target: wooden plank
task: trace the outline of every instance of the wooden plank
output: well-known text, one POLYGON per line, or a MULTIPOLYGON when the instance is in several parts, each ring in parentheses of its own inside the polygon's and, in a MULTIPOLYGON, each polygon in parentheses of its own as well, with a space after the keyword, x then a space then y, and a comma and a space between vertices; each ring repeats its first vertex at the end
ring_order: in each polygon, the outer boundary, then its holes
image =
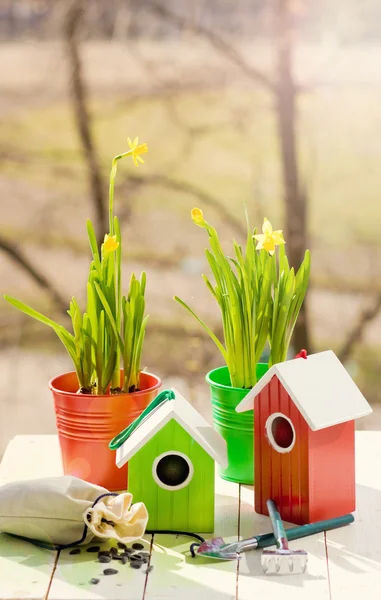
POLYGON ((379 466, 379 457, 381 453, 381 433, 377 431, 356 431, 356 483, 357 505, 354 523, 344 528, 326 533, 328 561, 332 600, 343 600, 349 598, 363 598, 367 600, 375 600, 380 598, 381 582, 381 472, 379 466))
MULTIPOLYGON (((192 558, 189 553, 189 547, 193 540, 187 537, 178 537, 167 535, 155 535, 151 561, 154 569, 149 576, 144 600, 196 600, 236 600, 236 581, 237 561, 232 561, 223 562, 199 557, 192 558)), ((216 476, 216 508, 215 533, 204 537, 222 536, 227 542, 237 540, 239 503, 238 498, 239 485, 223 480, 216 476)))
MULTIPOLYGON (((117 565, 120 574, 106 577, 100 574, 104 567, 113 567, 115 562, 103 566, 95 562, 95 556, 84 551, 78 556, 71 556, 68 551, 62 553, 48 598, 52 600, 81 600, 107 598, 128 600, 185 599, 232 600, 236 598, 236 563, 190 558, 188 554, 190 539, 170 536, 156 536, 152 558, 153 571, 147 576, 143 571, 134 571, 127 565, 117 565), (90 577, 99 577, 100 583, 96 585, 89 584, 90 577)), ((357 597, 361 594, 369 600, 378 600, 381 587, 381 474, 374 464, 381 451, 381 436, 379 432, 356 432, 357 486, 358 505, 355 524, 326 534, 331 595, 334 600, 357 597)), ((324 599, 329 597, 324 540, 324 536, 320 535, 290 543, 293 548, 305 548, 309 553, 308 575, 264 576, 260 566, 260 550, 245 554, 239 565, 238 600, 250 600, 254 597, 277 597, 281 592, 282 600, 300 598, 324 599)), ((43 600, 48 590, 56 554, 1 534, 0 543, 1 600, 30 599, 43 600)), ((9 444, 0 467, 0 479, 2 483, 14 480, 58 475, 62 473, 56 436, 18 436, 9 444)), ((238 485, 216 479, 216 535, 221 535, 228 541, 235 539, 238 532, 238 513, 240 517, 240 536, 245 537, 270 530, 270 522, 267 517, 256 515, 253 510, 253 489, 248 486, 241 486, 241 506, 238 510, 238 485)))
MULTIPOLYGON (((146 572, 147 564, 138 570, 132 569, 128 563, 124 565, 119 561, 113 560, 109 563, 98 563, 97 554, 87 552, 85 545, 79 555, 70 555, 68 550, 62 551, 59 556, 51 587, 48 596, 48 600, 93 600, 102 598, 112 600, 142 600, 147 576, 146 572), (102 571, 109 568, 117 569, 118 574, 106 575, 102 571), (98 579, 99 583, 93 584, 89 581, 93 578, 98 579)), ((89 545, 99 545, 103 551, 109 549, 111 544, 107 542, 101 544, 97 541, 89 545)), ((145 551, 150 551, 151 536, 146 536, 144 541, 145 551)))
MULTIPOLYGON (((280 597, 284 600, 307 600, 323 600, 329 597, 329 588, 325 549, 324 534, 319 534, 312 537, 294 541, 289 544, 292 549, 303 549, 307 551, 309 556, 307 573, 303 574, 264 574, 261 567, 261 549, 244 554, 239 563, 238 576, 238 593, 237 600, 253 600, 253 598, 276 598, 280 597)), ((255 513, 253 508, 254 500, 254 489, 250 486, 241 486, 240 497, 240 538, 247 538, 258 534, 272 532, 270 518, 255 513)), ((286 528, 292 524, 285 523, 286 528)))
POLYGON ((35 547, 34 545, 16 539, 1 533, 0 536, 0 571, 1 575, 0 592, 0 600, 6 600, 25 599, 42 600, 46 597, 51 579, 55 560, 57 553, 35 547))
MULTIPOLYGON (((57 553, 38 548, 32 544, 18 540, 5 534, 0 534, 0 571, 1 575, 0 600, 28 599, 43 600, 46 596, 49 588, 57 553)), ((18 480, 25 480, 48 476, 55 476, 62 473, 57 436, 16 436, 8 445, 0 465, 0 484, 18 480)))

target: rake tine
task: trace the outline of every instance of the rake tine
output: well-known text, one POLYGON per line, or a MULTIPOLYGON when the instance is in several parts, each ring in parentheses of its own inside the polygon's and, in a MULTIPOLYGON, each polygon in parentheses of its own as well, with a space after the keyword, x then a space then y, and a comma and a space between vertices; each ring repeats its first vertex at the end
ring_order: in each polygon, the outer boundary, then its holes
POLYGON ((275 566, 275 573, 280 573, 282 566, 287 566, 290 574, 295 573, 295 566, 299 567, 303 573, 306 571, 308 555, 305 551, 301 550, 292 551, 288 546, 288 542, 281 518, 275 504, 272 500, 268 500, 267 505, 273 528, 274 536, 276 540, 277 549, 273 551, 265 550, 263 551, 261 559, 262 568, 265 573, 269 572, 270 561, 274 558, 275 566))

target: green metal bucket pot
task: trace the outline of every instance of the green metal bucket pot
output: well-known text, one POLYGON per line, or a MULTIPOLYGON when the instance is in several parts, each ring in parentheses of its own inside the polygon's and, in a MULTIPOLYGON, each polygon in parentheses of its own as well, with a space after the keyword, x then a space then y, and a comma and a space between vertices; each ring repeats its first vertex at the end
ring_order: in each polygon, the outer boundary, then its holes
MULTIPOLYGON (((247 394, 249 389, 235 388, 231 386, 228 368, 225 366, 214 369, 207 374, 206 380, 210 387, 214 427, 227 442, 228 462, 227 468, 219 468, 219 473, 222 478, 233 482, 253 485, 254 481, 254 418, 253 411, 238 413, 234 410, 240 402, 247 394)), ((259 379, 268 371, 268 365, 264 363, 257 363, 257 378, 259 379)))

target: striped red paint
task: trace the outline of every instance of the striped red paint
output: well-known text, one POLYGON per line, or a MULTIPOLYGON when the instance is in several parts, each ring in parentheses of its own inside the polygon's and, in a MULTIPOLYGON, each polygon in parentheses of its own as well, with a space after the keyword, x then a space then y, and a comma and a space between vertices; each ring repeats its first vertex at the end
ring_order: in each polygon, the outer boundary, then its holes
MULTIPOLYGON (((302 524, 335 517, 355 511, 354 437, 354 420, 313 432, 307 423, 275 375, 254 400, 255 480, 255 511, 267 515, 266 500, 271 497, 278 506, 282 519, 291 523, 302 524), (275 413, 281 413, 291 421, 294 429, 295 441, 291 450, 283 453, 276 450, 270 442, 266 429, 267 419, 275 413)), ((279 418, 272 430, 279 445, 284 446, 291 438, 288 424, 279 418)))

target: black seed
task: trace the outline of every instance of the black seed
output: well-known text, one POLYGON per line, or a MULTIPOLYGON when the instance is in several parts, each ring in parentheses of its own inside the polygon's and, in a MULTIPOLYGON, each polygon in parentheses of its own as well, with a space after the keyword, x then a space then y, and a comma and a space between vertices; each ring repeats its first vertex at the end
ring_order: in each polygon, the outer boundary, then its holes
POLYGON ((140 543, 135 543, 131 545, 134 550, 142 550, 144 549, 144 545, 140 543))
POLYGON ((101 581, 97 578, 92 578, 90 581, 91 584, 97 584, 101 581))
POLYGON ((112 558, 115 560, 119 561, 123 564, 127 564, 126 563, 128 559, 127 557, 122 555, 117 555, 119 556, 113 556, 112 558))
POLYGON ((68 553, 71 555, 75 555, 80 553, 81 551, 81 549, 79 548, 75 548, 73 549, 68 553))
POLYGON ((142 558, 142 559, 146 564, 149 561, 150 553, 148 552, 141 552, 139 553, 142 558))
POLYGON ((103 556, 111 557, 111 553, 109 551, 105 550, 103 551, 99 551, 98 556, 98 557, 103 556))
POLYGON ((143 561, 145 557, 140 553, 136 553, 130 556, 130 560, 134 560, 143 561))
POLYGON ((117 574, 118 572, 118 570, 111 568, 106 568, 106 570, 105 568, 103 572, 104 574, 105 575, 110 575, 117 574))
POLYGON ((113 547, 111 547, 109 551, 112 556, 116 556, 118 555, 118 551, 117 548, 113 547))
POLYGON ((98 556, 98 561, 101 563, 108 563, 112 560, 110 556, 100 555, 102 556, 98 556))
POLYGON ((125 550, 127 549, 127 547, 124 543, 120 542, 118 542, 117 545, 120 549, 125 550))
POLYGON ((151 565, 146 569, 145 573, 149 573, 155 568, 153 567, 155 566, 151 565))
POLYGON ((100 546, 92 546, 88 548, 87 547, 87 552, 93 553, 98 552, 99 552, 100 548, 100 546))
POLYGON ((123 552, 122 555, 124 555, 128 556, 134 553, 134 549, 133 551, 132 549, 127 547, 123 552))
POLYGON ((134 562, 130 562, 130 567, 136 569, 140 569, 142 565, 143 564, 139 561, 132 561, 134 562))

